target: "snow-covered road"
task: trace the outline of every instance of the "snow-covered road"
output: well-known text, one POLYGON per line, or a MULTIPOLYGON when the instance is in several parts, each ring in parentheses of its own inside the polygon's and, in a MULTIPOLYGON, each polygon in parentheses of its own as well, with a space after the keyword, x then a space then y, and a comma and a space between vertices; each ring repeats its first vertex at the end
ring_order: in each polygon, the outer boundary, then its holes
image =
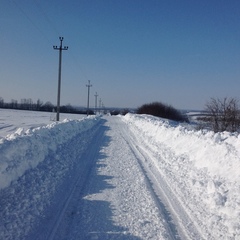
MULTIPOLYGON (((53 124, 47 128, 42 127, 18 136, 14 135, 7 137, 11 140, 3 140, 0 152, 4 155, 2 166, 6 169, 0 173, 5 182, 0 193, 0 239, 157 239, 240 239, 238 234, 240 229, 238 221, 239 211, 239 184, 235 181, 225 181, 225 176, 209 179, 211 174, 206 175, 206 171, 195 167, 187 152, 178 154, 173 143, 170 148, 163 141, 158 139, 158 132, 165 128, 165 138, 172 129, 165 123, 150 117, 129 115, 125 117, 116 116, 91 117, 76 121, 67 121, 57 124, 53 124), (32 159, 22 166, 17 160, 17 153, 11 148, 11 144, 19 148, 26 145, 26 153, 21 149, 21 155, 32 159), (46 154, 38 159, 37 154, 32 154, 30 148, 36 149, 37 141, 46 154), (152 134, 146 124, 151 124, 151 129, 157 126, 152 134), (7 161, 10 155, 14 160, 10 165, 7 161), (51 132, 47 136, 46 131, 51 132)), ((239 162, 239 155, 233 148, 235 143, 225 135, 224 140, 233 142, 230 149, 229 155, 234 161, 239 162)), ((170 135, 179 146, 178 136, 183 137, 173 126, 178 135, 170 135)), ((190 134, 200 135, 185 129, 189 139, 190 134)), ((217 143, 216 150, 222 158, 217 143)), ((210 150, 214 154, 214 143, 210 150)), ((222 136, 218 136, 219 142, 222 136)))
POLYGON ((51 235, 47 239, 175 239, 177 232, 169 217, 162 205, 159 204, 155 194, 152 190, 150 182, 148 181, 136 155, 138 151, 132 146, 132 141, 127 130, 127 125, 120 118, 112 117, 108 117, 100 127, 92 142, 83 157, 83 161, 87 162, 85 173, 84 180, 80 177, 74 184, 73 188, 62 209, 60 216, 57 216, 57 223, 52 229, 51 235))

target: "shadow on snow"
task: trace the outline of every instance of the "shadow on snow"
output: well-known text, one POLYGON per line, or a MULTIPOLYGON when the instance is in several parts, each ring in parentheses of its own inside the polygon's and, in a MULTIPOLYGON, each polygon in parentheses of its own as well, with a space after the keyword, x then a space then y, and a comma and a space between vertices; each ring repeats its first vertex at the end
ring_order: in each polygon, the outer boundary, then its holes
POLYGON ((69 239, 131 239, 136 240, 140 238, 128 234, 128 229, 115 225, 112 219, 114 210, 109 201, 102 199, 88 199, 88 196, 96 195, 101 196, 101 192, 105 190, 115 188, 107 182, 113 177, 99 174, 99 169, 104 166, 102 162, 107 157, 101 150, 108 145, 111 140, 106 134, 109 129, 105 124, 107 120, 101 119, 98 124, 88 131, 82 132, 65 144, 59 146, 56 151, 49 153, 45 160, 36 167, 28 171, 9 187, 0 192, 0 229, 2 238, 15 239, 69 239))
POLYGON ((101 175, 99 171, 100 168, 107 167, 102 161, 107 157, 102 150, 107 146, 111 140, 109 136, 105 133, 111 129, 103 124, 107 121, 102 119, 102 123, 97 133, 97 136, 94 137, 86 152, 81 158, 82 161, 87 161, 91 163, 87 173, 86 182, 85 182, 79 186, 79 192, 77 208, 71 213, 73 217, 72 224, 73 227, 69 239, 131 239, 136 240, 140 238, 128 234, 128 229, 114 224, 113 220, 113 208, 110 203, 104 199, 101 199, 101 193, 105 190, 115 188, 109 182, 112 178, 112 176, 101 175))

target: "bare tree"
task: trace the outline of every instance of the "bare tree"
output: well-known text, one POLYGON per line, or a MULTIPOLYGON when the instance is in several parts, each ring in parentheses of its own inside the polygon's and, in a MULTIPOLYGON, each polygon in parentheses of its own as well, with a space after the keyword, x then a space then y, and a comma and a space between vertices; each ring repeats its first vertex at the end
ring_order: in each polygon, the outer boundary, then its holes
POLYGON ((17 109, 18 107, 18 101, 13 99, 11 99, 11 108, 13 109, 17 109))
POLYGON ((225 97, 224 99, 217 99, 211 98, 211 99, 206 105, 206 109, 209 113, 210 114, 208 118, 207 118, 210 124, 213 131, 215 132, 228 131, 233 132, 238 130, 240 126, 240 113, 238 105, 238 101, 234 98, 229 98, 225 97))
POLYGON ((3 108, 4 106, 4 100, 1 96, 0 98, 0 108, 3 108))
POLYGON ((36 110, 39 111, 40 110, 42 105, 43 105, 43 102, 39 99, 38 98, 36 105, 36 110))

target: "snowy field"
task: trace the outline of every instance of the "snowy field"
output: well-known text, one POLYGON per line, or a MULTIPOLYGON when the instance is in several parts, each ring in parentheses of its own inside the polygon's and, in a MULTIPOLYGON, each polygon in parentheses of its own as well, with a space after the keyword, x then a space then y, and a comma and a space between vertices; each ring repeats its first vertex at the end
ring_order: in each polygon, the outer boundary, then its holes
MULTIPOLYGON (((27 130, 27 129, 46 125, 52 123, 55 118, 56 120, 56 113, 42 112, 32 111, 16 110, 4 109, 0 109, 0 138, 5 136, 14 132, 18 129, 21 128, 27 130)), ((72 114, 60 114, 60 120, 67 119, 65 118, 72 119, 78 119, 83 117, 86 115, 72 114)))
POLYGON ((51 113, 5 110, 0 109, 0 239, 161 239, 187 239, 236 240, 240 238, 240 134, 236 133, 215 133, 203 130, 197 131, 190 125, 180 125, 174 122, 145 115, 107 116, 60 115, 61 122, 53 122, 51 113))

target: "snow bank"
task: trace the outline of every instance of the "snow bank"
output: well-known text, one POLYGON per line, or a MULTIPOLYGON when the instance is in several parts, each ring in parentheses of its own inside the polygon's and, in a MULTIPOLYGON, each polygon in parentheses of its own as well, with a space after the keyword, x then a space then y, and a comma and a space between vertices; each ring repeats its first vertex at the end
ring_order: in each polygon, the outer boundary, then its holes
POLYGON ((158 166, 164 173, 166 178, 175 191, 182 199, 182 203, 188 205, 189 211, 195 212, 200 222, 205 222, 207 227, 217 234, 212 234, 222 239, 223 236, 236 239, 240 239, 235 237, 240 236, 240 226, 239 222, 240 216, 240 179, 239 175, 240 167, 240 134, 227 132, 219 133, 215 133, 211 131, 198 130, 192 130, 186 126, 178 124, 174 122, 146 115, 141 115, 127 114, 124 118, 131 130, 135 131, 142 139, 146 143, 155 148, 154 151, 159 153, 159 159, 158 166))
MULTIPOLYGON (((52 120, 56 118, 56 113, 54 112, 48 112, 34 111, 24 110, 4 109, 0 109, 0 138, 6 137, 6 135, 14 133, 19 128, 29 129, 30 128, 36 128, 41 126, 45 126, 52 123, 54 121, 52 120)), ((60 119, 61 121, 65 119, 79 120, 80 119, 86 117, 86 115, 76 114, 61 113, 60 115, 60 119)))
POLYGON ((133 122, 138 127, 147 135, 155 140, 164 144, 174 150, 177 155, 181 155, 185 154, 189 155, 190 160, 194 162, 195 166, 199 168, 206 168, 210 175, 213 176, 217 175, 229 181, 234 182, 239 180, 240 160, 240 134, 236 133, 222 132, 224 133, 215 133, 211 131, 203 130, 195 131, 197 130, 188 130, 185 126, 177 125, 175 122, 148 116, 129 115, 125 118, 133 122))
POLYGON ((31 129, 24 131, 23 128, 19 128, 15 133, 7 135, 5 138, 0 139, 0 190, 10 185, 12 181, 17 180, 21 176, 28 170, 35 167, 48 156, 54 155, 58 147, 62 144, 68 141, 75 136, 81 132, 86 131, 94 126, 100 119, 96 117, 89 117, 84 119, 76 120, 70 120, 66 119, 61 122, 54 122, 48 125, 31 129))

